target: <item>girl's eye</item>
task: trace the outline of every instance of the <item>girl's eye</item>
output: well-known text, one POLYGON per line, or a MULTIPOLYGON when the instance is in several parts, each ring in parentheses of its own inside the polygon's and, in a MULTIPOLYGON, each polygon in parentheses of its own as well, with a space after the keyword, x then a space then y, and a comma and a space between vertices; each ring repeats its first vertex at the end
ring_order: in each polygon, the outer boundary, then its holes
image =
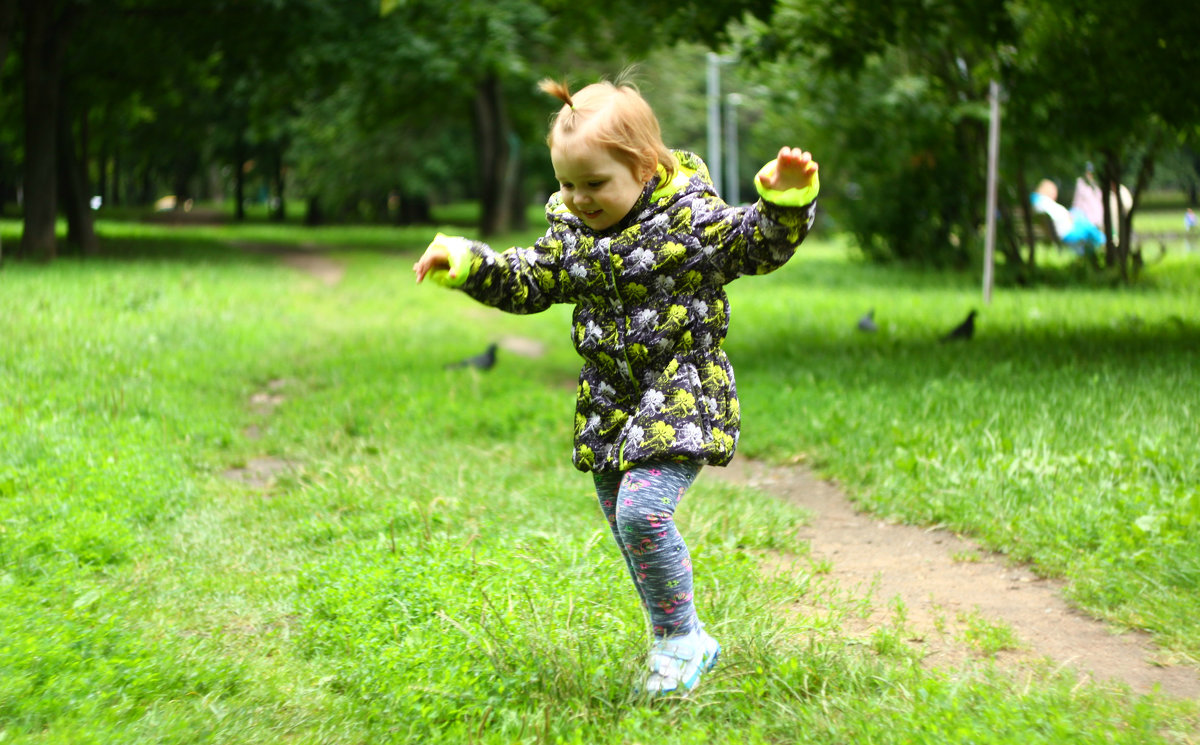
POLYGON ((604 181, 593 181, 588 183, 589 188, 598 188, 603 185, 604 181))

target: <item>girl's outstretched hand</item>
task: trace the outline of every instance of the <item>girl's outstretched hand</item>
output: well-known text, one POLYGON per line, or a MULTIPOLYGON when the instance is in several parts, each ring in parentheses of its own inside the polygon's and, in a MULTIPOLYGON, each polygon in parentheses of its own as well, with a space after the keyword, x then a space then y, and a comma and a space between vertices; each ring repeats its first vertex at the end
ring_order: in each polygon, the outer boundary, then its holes
POLYGON ((761 183, 767 188, 778 191, 785 191, 789 189, 803 189, 812 185, 818 171, 818 165, 810 153, 797 148, 782 147, 779 152, 774 173, 766 174, 760 177, 761 183))
POLYGON ((429 272, 437 270, 448 270, 450 266, 448 253, 446 249, 436 246, 430 246, 413 266, 417 284, 421 283, 429 272))

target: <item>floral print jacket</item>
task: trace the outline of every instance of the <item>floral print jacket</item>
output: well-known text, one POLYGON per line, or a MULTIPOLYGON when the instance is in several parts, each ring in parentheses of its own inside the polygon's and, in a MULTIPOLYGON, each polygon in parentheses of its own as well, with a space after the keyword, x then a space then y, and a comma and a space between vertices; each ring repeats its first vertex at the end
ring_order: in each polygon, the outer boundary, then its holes
POLYGON ((814 217, 816 188, 774 193, 759 185, 761 197, 753 207, 731 207, 718 198, 704 162, 691 152, 675 151, 679 169, 667 184, 662 167, 628 215, 619 224, 595 233, 568 211, 557 193, 547 203, 548 231, 531 247, 496 252, 483 243, 441 236, 450 252, 453 280, 438 280, 456 286, 484 304, 512 313, 536 313, 555 303, 574 303, 572 339, 584 363, 578 380, 573 461, 581 471, 624 470, 654 460, 683 460, 722 466, 732 459, 739 436, 740 416, 733 370, 722 346, 729 324, 729 303, 723 286, 742 275, 770 273, 788 261, 810 229, 814 217))

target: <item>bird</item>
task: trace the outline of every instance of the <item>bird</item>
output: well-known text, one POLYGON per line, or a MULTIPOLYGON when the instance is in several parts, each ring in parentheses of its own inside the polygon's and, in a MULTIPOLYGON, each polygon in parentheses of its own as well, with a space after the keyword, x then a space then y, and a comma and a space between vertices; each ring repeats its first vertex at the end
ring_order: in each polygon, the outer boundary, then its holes
POLYGON ((481 353, 456 362, 446 364, 445 369, 454 369, 468 367, 473 367, 482 370, 490 370, 495 364, 498 344, 492 343, 481 353))
POLYGON ((867 313, 858 320, 857 327, 859 331, 871 333, 879 330, 873 319, 874 310, 872 307, 867 313))
POLYGON ((959 340, 968 340, 973 337, 975 326, 975 318, 978 312, 973 308, 968 314, 964 321, 942 337, 941 341, 945 342, 959 340))

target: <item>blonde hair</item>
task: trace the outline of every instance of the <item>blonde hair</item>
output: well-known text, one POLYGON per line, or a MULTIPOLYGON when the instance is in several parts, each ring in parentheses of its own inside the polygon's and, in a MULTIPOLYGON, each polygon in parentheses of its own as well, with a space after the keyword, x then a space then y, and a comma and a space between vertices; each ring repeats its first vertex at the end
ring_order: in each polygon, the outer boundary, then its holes
POLYGON ((676 172, 676 159, 662 139, 660 125, 652 109, 631 82, 620 80, 616 83, 603 81, 589 85, 572 94, 566 82, 544 79, 539 84, 540 89, 563 102, 564 106, 554 115, 546 142, 552 148, 557 139, 578 135, 611 151, 615 159, 629 166, 635 175, 649 173, 652 177, 661 165, 666 171, 665 181, 670 181, 676 172))

